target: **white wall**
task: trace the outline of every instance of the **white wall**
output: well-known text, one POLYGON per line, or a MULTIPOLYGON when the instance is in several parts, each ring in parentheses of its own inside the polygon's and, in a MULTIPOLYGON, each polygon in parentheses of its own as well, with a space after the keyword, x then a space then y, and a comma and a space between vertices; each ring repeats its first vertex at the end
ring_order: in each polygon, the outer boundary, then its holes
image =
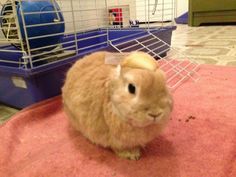
POLYGON ((137 20, 144 22, 147 21, 165 21, 173 19, 174 15, 174 0, 157 0, 159 1, 153 0, 136 0, 136 4, 137 4, 136 8, 137 20))
MULTIPOLYGON (((63 12, 63 15, 65 19, 66 25, 66 32, 70 32, 74 30, 79 31, 107 26, 109 22, 108 18, 108 14, 106 4, 108 7, 121 7, 123 11, 124 21, 124 26, 129 25, 129 19, 137 19, 141 21, 146 21, 149 19, 145 18, 145 9, 147 14, 148 7, 145 8, 145 0, 98 0, 57 0, 57 1, 63 12), (75 23, 73 25, 73 14, 75 19, 75 23), (73 7, 74 13, 71 12, 73 7), (73 28, 75 24, 75 29, 73 28)), ((176 9, 176 14, 172 15, 178 16, 182 14, 188 10, 188 0, 162 0, 158 0, 159 3, 169 3, 175 1, 176 9)), ((146 0, 146 2, 150 1, 150 20, 161 20, 163 19, 161 8, 163 7, 160 5, 158 6, 155 15, 152 15, 152 10, 155 4, 155 0, 146 0)), ((171 19, 170 11, 164 11, 164 18, 163 20, 167 20, 171 19)), ((165 5, 165 9, 171 8, 170 5, 165 5)), ((7 0, 0 0, 0 3, 5 3, 7 0)), ((0 33, 0 39, 2 36, 1 31, 0 33)))
POLYGON ((65 0, 59 0, 57 1, 63 13, 64 19, 65 19, 66 29, 67 32, 71 32, 75 30, 77 31, 82 31, 86 29, 94 28, 94 26, 98 27, 102 25, 103 21, 104 14, 100 14, 102 13, 100 12, 105 13, 105 4, 98 3, 97 4, 95 0, 75 0, 71 1, 65 0), (98 10, 94 10, 97 5, 98 10), (74 28, 75 25, 75 29, 74 28))
MULTIPOLYGON (((131 18, 135 18, 136 11, 135 6, 135 0, 107 0, 107 2, 104 0, 73 0, 72 2, 74 14, 75 21, 76 31, 84 31, 89 29, 93 29, 102 27, 106 27, 109 23, 108 8, 114 7, 118 7, 122 8, 122 10, 124 18, 124 26, 129 25, 129 19, 131 18)), ((73 23, 71 23, 73 20, 73 15, 71 5, 71 1, 65 0, 59 0, 57 1, 61 8, 62 9, 66 24, 66 30, 69 31, 73 30, 73 23), (65 12, 65 11, 69 11, 70 12, 65 12)))
POLYGON ((188 0, 176 0, 176 17, 177 17, 188 11, 188 0))

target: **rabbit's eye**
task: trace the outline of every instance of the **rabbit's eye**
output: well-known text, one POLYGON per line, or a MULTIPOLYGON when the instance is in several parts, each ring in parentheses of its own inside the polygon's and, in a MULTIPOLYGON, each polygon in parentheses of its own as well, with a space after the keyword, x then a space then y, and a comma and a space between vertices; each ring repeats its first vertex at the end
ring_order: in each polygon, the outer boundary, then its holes
POLYGON ((135 94, 136 90, 135 86, 132 84, 128 84, 128 87, 129 93, 134 94, 135 94))

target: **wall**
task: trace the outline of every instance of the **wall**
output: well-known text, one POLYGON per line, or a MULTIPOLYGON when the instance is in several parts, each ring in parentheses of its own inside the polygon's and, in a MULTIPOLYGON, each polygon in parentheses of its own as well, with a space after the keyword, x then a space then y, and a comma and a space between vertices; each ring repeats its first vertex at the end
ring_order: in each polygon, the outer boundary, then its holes
POLYGON ((168 21, 173 19, 174 17, 174 0, 136 0, 136 6, 137 19, 142 22, 153 21, 168 21))
POLYGON ((73 25, 72 20, 74 15, 76 31, 83 31, 96 28, 106 27, 109 23, 109 19, 108 10, 107 8, 118 7, 122 8, 124 19, 124 24, 125 26, 129 25, 129 20, 133 18, 135 18, 136 11, 135 6, 135 0, 107 0, 107 2, 104 0, 76 0, 72 1, 73 8, 74 14, 71 12, 71 1, 60 0, 56 1, 58 2, 63 12, 63 14, 65 18, 66 24, 66 29, 67 31, 71 31, 73 29, 73 25), (70 12, 65 12, 65 11, 69 11, 70 12))
POLYGON ((78 31, 83 31, 89 29, 93 29, 95 25, 97 27, 98 27, 103 25, 105 4, 102 5, 101 3, 94 3, 97 1, 93 0, 89 0, 85 1, 82 4, 82 0, 78 0, 76 1, 72 1, 72 3, 69 1, 58 1, 59 4, 61 8, 62 9, 66 24, 66 30, 69 31, 71 30, 69 29, 73 29, 73 25, 75 25, 75 30, 78 31), (96 5, 98 10, 95 10, 96 5))
MULTIPOLYGON (((123 11, 124 19, 124 25, 127 26, 129 25, 129 21, 132 17, 134 20, 136 15, 135 2, 137 0, 84 0, 56 0, 62 10, 65 21, 66 27, 66 33, 71 33, 75 31, 85 31, 87 30, 99 28, 106 27, 109 25, 108 12, 108 8, 111 7, 121 7, 123 11)), ((0 3, 4 3, 7 1, 5 0, 0 0, 0 3)), ((3 38, 3 35, 1 31, 0 34, 0 38, 3 38)))
MULTIPOLYGON (((66 32, 69 33, 76 31, 84 31, 97 28, 106 27, 109 23, 108 15, 108 11, 106 5, 109 7, 121 7, 123 12, 124 19, 124 26, 129 26, 129 19, 137 19, 141 21, 146 21, 149 19, 145 18, 145 0, 107 0, 108 1, 102 0, 57 0, 57 1, 63 12, 63 15, 65 19, 66 25, 66 32)), ((156 11, 155 15, 150 15, 150 19, 151 20, 168 20, 172 18, 169 11, 164 10, 164 17, 163 19, 161 7, 162 9, 161 3, 164 2, 166 3, 174 1, 174 0, 158 0, 159 5, 156 11)), ((177 10, 175 15, 180 15, 188 10, 188 0, 175 0, 177 6, 177 10)), ((153 8, 156 0, 146 0, 146 2, 150 1, 150 14, 151 14, 153 8)), ((165 10, 172 7, 169 5, 165 5, 165 10)), ((0 4, 6 2, 6 0, 0 0, 0 4)), ((0 38, 3 37, 0 31, 0 38)), ((146 7, 146 11, 148 10, 146 7)))
POLYGON ((188 0, 176 0, 176 17, 177 17, 188 11, 188 0))

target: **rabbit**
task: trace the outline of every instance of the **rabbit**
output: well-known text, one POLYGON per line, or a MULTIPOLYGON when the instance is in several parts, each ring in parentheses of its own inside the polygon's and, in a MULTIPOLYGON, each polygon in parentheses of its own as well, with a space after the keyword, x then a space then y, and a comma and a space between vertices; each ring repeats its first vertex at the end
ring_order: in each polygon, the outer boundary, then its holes
POLYGON ((165 77, 163 71, 159 69, 158 62, 148 54, 143 52, 133 52, 121 55, 102 51, 90 54, 79 60, 71 67, 67 73, 64 85, 62 89, 62 97, 64 110, 74 128, 80 132, 93 143, 112 150, 120 157, 132 160, 138 160, 141 156, 141 149, 160 134, 163 129, 167 125, 173 105, 173 100, 166 84, 165 77), (106 56, 118 58, 119 63, 116 65, 106 63, 106 56))

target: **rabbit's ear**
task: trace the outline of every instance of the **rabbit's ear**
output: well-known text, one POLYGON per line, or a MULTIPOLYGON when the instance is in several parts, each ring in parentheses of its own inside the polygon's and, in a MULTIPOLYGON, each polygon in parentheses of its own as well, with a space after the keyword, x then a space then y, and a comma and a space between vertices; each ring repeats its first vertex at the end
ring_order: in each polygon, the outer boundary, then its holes
POLYGON ((109 52, 105 53, 105 64, 112 65, 116 65, 116 66, 120 64, 124 58, 124 57, 128 55, 128 53, 107 53, 109 52))
POLYGON ((152 71, 154 71, 159 67, 158 64, 154 58, 150 55, 146 53, 142 52, 132 52, 124 58, 125 59, 120 62, 122 62, 121 65, 123 67, 128 67, 135 68, 144 69, 152 71))

